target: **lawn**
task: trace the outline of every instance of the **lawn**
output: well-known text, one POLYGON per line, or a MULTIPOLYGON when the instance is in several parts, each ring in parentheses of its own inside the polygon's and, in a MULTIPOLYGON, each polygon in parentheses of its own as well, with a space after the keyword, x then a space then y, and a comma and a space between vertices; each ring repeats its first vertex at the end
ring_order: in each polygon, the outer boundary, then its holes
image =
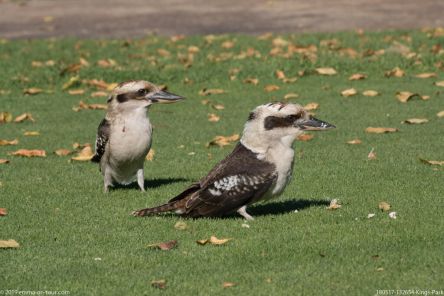
POLYGON ((444 118, 436 116, 444 107, 444 87, 434 83, 444 81, 444 35, 441 29, 420 31, 350 32, 332 34, 243 36, 239 35, 177 37, 172 38, 152 36, 133 40, 87 40, 67 39, 0 41, 0 112, 10 112, 13 118, 28 111, 36 121, 0 123, 0 140, 18 140, 18 145, 0 146, 0 158, 10 162, 0 165, 0 208, 7 208, 7 215, 0 218, 0 240, 14 239, 21 245, 17 249, 0 249, 0 290, 68 291, 74 295, 374 295, 380 290, 444 291, 444 219, 444 170, 442 166, 426 164, 419 159, 444 161, 444 118), (336 125, 338 129, 314 134, 312 141, 297 141, 293 180, 279 199, 251 207, 249 211, 256 219, 248 223, 236 215, 221 219, 182 219, 173 215, 139 218, 128 215, 133 210, 163 203, 205 174, 232 149, 233 144, 223 147, 205 147, 215 136, 240 134, 251 109, 266 102, 283 100, 288 93, 296 93, 287 101, 302 104, 319 103, 315 116, 336 125), (52 152, 61 148, 73 150, 73 143, 94 143, 97 126, 104 115, 104 110, 72 110, 80 102, 105 104, 106 98, 95 93, 103 90, 91 84, 94 78, 109 84, 134 79, 144 79, 167 86, 169 91, 185 96, 186 100, 175 104, 154 106, 148 111, 154 127, 154 160, 145 162, 146 194, 134 186, 114 189, 108 194, 103 193, 101 174, 94 163, 70 161, 73 155, 57 156, 52 152), (45 149, 47 157, 22 158, 8 153, 21 149, 45 149), (222 246, 200 245, 195 241, 213 236, 232 239, 222 246), (168 251, 154 250, 146 245, 177 239, 177 247, 168 251), (397 132, 381 134, 365 133, 367 127, 397 128, 397 132), (418 94, 402 104, 395 95, 401 90, 418 94), (426 118, 429 122, 422 124, 400 123, 411 118, 426 118), (343 206, 335 210, 325 209, 335 197, 343 206), (320 75, 317 68, 334 68, 336 75, 320 75), (222 94, 202 95, 202 89, 222 89, 222 94), (382 200, 392 205, 387 213, 377 209, 382 200), (164 289, 151 286, 153 280, 166 280, 164 289), (32 95, 23 93, 28 88, 40 88, 42 92, 32 95), (355 88, 357 95, 343 96, 341 91, 355 88), (366 79, 348 80, 355 73, 366 74, 366 79), (185 222, 188 229, 180 230, 174 227, 177 221, 185 222), (363 95, 364 90, 375 90, 379 95, 372 97, 363 95), (207 120, 210 113, 220 116, 218 123, 207 120), (399 66, 398 77, 385 73, 399 66), (25 131, 39 131, 39 136, 24 136, 25 131), (266 92, 267 85, 277 85, 279 89, 266 92), (277 70, 283 71, 288 81, 276 75, 277 70), (360 139, 362 144, 346 144, 352 139, 360 139), (377 159, 367 158, 372 148, 377 159), (389 218, 389 212, 396 212, 396 219, 389 218), (235 283, 233 287, 224 287, 224 282, 235 283))

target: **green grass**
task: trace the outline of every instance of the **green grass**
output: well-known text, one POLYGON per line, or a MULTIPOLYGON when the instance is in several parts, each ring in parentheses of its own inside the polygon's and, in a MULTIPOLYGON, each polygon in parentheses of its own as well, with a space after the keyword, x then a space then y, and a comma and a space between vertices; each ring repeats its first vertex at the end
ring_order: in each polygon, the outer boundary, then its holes
POLYGON ((238 35, 219 36, 210 44, 202 36, 191 36, 173 43, 170 39, 153 36, 138 40, 55 40, 3 41, 0 45, 0 89, 7 92, 0 96, 0 111, 10 111, 14 116, 30 111, 36 121, 0 124, 0 139, 19 139, 19 146, 0 146, 0 158, 9 159, 11 163, 0 165, 0 207, 7 208, 9 215, 0 218, 0 239, 14 239, 20 243, 20 249, 0 249, 0 290, 68 290, 74 295, 375 295, 378 289, 398 289, 443 290, 444 274, 443 243, 444 169, 420 163, 419 158, 444 161, 444 121, 435 114, 444 109, 444 90, 432 82, 444 80, 441 62, 444 55, 431 51, 434 45, 444 45, 444 37, 432 37, 430 32, 407 31, 370 33, 360 36, 355 33, 298 35, 283 35, 285 40, 298 45, 315 45, 318 49, 315 62, 296 53, 290 57, 269 56, 273 41, 238 35), (233 147, 206 148, 205 144, 215 136, 240 133, 250 110, 263 102, 281 100, 289 92, 297 92, 300 97, 291 101, 303 104, 315 102, 321 104, 315 115, 338 126, 336 130, 316 134, 312 141, 295 143, 296 156, 293 180, 279 199, 252 207, 250 211, 256 218, 246 229, 241 218, 185 220, 189 228, 183 232, 173 227, 180 218, 173 216, 137 218, 128 215, 132 210, 162 203, 202 176, 233 147), (78 72, 81 79, 103 79, 109 83, 135 79, 146 79, 159 84, 167 84, 170 91, 187 97, 186 101, 171 105, 151 107, 150 116, 155 126, 155 160, 145 164, 145 176, 151 188, 143 194, 134 187, 114 190, 106 195, 102 192, 102 178, 96 165, 88 162, 70 163, 68 157, 58 157, 51 152, 59 148, 70 148, 74 142, 94 142, 96 129, 105 112, 98 110, 71 111, 80 100, 90 103, 104 103, 105 98, 91 98, 90 93, 96 90, 80 84, 87 92, 82 96, 71 96, 61 87, 73 74, 60 75, 60 71, 69 64, 77 63, 81 56, 91 64, 78 72), (224 104, 225 109, 219 111, 201 103, 204 98, 197 93, 203 88, 222 88, 227 93, 208 97, 212 102, 224 104), (208 58, 226 52, 236 55, 250 47, 255 48, 261 56, 215 62, 208 58), (321 40, 338 39, 343 48, 354 48, 359 55, 354 59, 319 44, 321 40), (20 158, 7 155, 20 148, 47 150, 47 158, 20 158), (431 96, 426 102, 415 98, 404 105, 395 99, 396 91, 409 91, 431 96), (212 236, 234 239, 224 246, 200 246, 194 241, 212 236), (178 239, 178 247, 170 251, 159 251, 146 248, 149 243, 178 239), (180 63, 177 54, 185 55, 190 45, 199 47, 191 67, 187 68, 180 63), (380 135, 364 133, 367 126, 397 127, 400 132, 380 135), (396 41, 405 44, 417 55, 411 58, 389 50, 396 41), (293 83, 285 84, 276 78, 274 72, 279 69, 290 78, 305 70, 306 74, 293 83), (377 209, 379 201, 388 201, 399 217, 395 220, 377 209), (318 76, 312 71, 318 67, 334 67, 339 73, 334 76, 318 76), (384 72, 398 66, 407 73, 403 78, 385 78, 384 72), (422 125, 406 125, 399 122, 412 117, 425 117, 430 121, 422 125), (335 211, 326 210, 325 202, 338 197, 343 207, 335 211), (99 68, 95 62, 105 58, 115 59, 117 67, 99 68), (33 96, 22 95, 23 88, 40 87, 46 92, 33 96), (356 96, 344 98, 339 93, 352 86, 360 92, 356 96), (151 287, 151 280, 165 279, 168 286, 163 290, 151 287), (51 60, 56 61, 53 67, 32 67, 31 62, 51 60), (368 79, 350 82, 347 77, 358 72, 368 74, 368 79), (437 72, 437 78, 420 79, 413 76, 423 72, 437 72), (365 97, 360 93, 368 88, 382 93, 376 97, 365 97), (215 113, 222 117, 219 123, 207 122, 207 113, 215 113), (267 94, 263 89, 266 84, 280 85, 279 90, 267 94), (235 80, 229 80, 229 70, 235 67, 242 69, 235 80), (23 137, 24 130, 38 130, 42 135, 35 137, 23 137), (233 49, 223 49, 220 45, 227 40, 236 40, 233 49), (369 50, 386 49, 383 55, 362 55, 369 50), (248 77, 258 77, 257 86, 241 82, 248 77), (347 145, 346 141, 360 137, 362 145, 347 145), (157 48, 167 49, 172 56, 158 56, 157 48), (377 154, 377 160, 366 160, 372 147, 377 154), (224 281, 237 283, 233 288, 222 288, 224 281), (377 213, 373 219, 367 219, 368 213, 377 213), (184 84, 184 78, 192 79, 192 84, 184 84))

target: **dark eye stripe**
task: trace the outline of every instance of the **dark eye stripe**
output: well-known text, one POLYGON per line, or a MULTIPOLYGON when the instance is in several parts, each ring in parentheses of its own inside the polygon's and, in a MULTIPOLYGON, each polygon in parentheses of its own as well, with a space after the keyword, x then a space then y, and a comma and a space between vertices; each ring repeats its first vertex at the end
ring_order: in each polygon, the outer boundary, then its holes
POLYGON ((129 101, 132 97, 132 95, 127 93, 123 94, 118 94, 116 98, 119 103, 123 103, 129 101))
POLYGON ((295 114, 289 115, 285 117, 271 116, 266 117, 264 121, 264 127, 266 130, 270 130, 276 128, 283 128, 293 126, 295 121, 301 118, 302 114, 303 113, 299 113, 295 114))

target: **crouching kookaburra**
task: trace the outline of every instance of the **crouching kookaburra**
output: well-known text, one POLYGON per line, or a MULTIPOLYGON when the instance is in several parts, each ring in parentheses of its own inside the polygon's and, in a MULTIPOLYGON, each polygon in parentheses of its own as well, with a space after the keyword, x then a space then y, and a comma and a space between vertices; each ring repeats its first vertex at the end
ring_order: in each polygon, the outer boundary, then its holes
POLYGON ((171 211, 186 217, 213 217, 222 216, 236 211, 247 220, 254 219, 246 211, 246 207, 261 200, 266 200, 281 194, 291 178, 294 156, 292 145, 296 137, 306 130, 326 130, 336 127, 328 123, 317 119, 309 115, 299 104, 270 103, 265 105, 258 106, 250 115, 245 125, 241 140, 230 154, 213 168, 206 177, 193 184, 180 194, 161 206, 134 211, 132 214, 136 216, 142 216, 171 211))
POLYGON ((152 141, 152 126, 147 115, 147 109, 154 103, 171 103, 183 99, 182 97, 162 90, 157 86, 147 81, 130 81, 119 84, 112 92, 108 100, 108 107, 106 115, 99 125, 97 135, 95 148, 96 148, 95 154, 91 160, 100 164, 100 169, 104 178, 104 191, 107 192, 112 185, 116 183, 121 184, 128 184, 136 180, 141 190, 144 191, 144 174, 143 169, 144 161, 150 149, 152 141))

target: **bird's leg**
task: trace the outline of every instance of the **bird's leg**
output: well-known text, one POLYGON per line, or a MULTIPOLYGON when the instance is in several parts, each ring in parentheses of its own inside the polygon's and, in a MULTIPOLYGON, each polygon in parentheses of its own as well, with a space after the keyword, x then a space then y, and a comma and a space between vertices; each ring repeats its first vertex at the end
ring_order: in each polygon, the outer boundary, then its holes
POLYGON ((144 173, 143 168, 142 168, 137 171, 137 182, 142 192, 145 192, 144 183, 144 173))
POLYGON ((107 168, 105 168, 104 173, 104 191, 105 193, 109 192, 109 187, 112 186, 112 181, 113 183, 112 177, 107 168))
POLYGON ((254 220, 254 217, 253 217, 246 212, 246 206, 247 205, 243 206, 236 211, 247 220, 250 221, 254 220))

